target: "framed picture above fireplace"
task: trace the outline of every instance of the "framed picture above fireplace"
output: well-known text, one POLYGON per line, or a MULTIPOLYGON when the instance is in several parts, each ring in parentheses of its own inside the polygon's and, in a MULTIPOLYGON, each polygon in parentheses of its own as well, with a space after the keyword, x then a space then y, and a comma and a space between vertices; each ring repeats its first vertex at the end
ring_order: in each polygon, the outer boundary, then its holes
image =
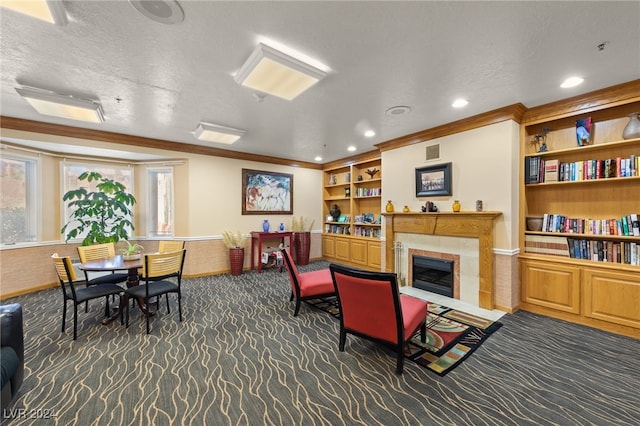
POLYGON ((415 171, 416 197, 451 195, 452 170, 452 162, 447 163, 416 168, 415 171))

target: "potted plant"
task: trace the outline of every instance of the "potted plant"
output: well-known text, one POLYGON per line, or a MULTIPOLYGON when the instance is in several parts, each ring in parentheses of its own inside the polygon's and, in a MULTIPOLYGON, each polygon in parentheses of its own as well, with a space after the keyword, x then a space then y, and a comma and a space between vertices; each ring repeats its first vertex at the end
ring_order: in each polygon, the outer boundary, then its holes
POLYGON ((231 271, 231 276, 237 276, 242 273, 244 262, 244 248, 246 237, 239 231, 235 232, 227 231, 223 231, 223 239, 225 244, 229 250, 229 255, 231 271))
POLYGON ((130 241, 126 240, 127 246, 120 250, 123 256, 123 260, 128 261, 133 260, 137 260, 141 258, 141 254, 144 249, 142 245, 135 243, 132 244, 130 241))
POLYGON ((306 265, 309 263, 310 245, 310 232, 316 220, 309 221, 302 216, 298 219, 294 216, 292 216, 292 224, 291 228, 294 233, 294 243, 293 251, 295 255, 295 262, 299 265, 306 265))
POLYGON ((66 192, 63 197, 63 201, 69 201, 68 207, 74 209, 68 221, 61 229, 61 233, 66 235, 64 240, 68 241, 81 235, 85 235, 81 245, 88 245, 112 242, 116 243, 120 240, 129 240, 128 229, 135 230, 131 219, 133 214, 132 207, 136 202, 135 197, 126 191, 126 187, 121 183, 105 177, 96 172, 84 172, 77 178, 81 181, 97 182, 95 191, 89 191, 84 187, 66 192))

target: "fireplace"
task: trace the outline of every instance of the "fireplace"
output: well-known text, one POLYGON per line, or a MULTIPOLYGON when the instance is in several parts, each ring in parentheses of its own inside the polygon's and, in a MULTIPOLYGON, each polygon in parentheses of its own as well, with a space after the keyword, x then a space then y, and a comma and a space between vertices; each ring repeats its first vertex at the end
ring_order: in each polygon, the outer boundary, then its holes
POLYGON ((416 255, 412 255, 412 286, 416 288, 450 297, 454 297, 454 262, 450 260, 434 258, 425 256, 416 255))

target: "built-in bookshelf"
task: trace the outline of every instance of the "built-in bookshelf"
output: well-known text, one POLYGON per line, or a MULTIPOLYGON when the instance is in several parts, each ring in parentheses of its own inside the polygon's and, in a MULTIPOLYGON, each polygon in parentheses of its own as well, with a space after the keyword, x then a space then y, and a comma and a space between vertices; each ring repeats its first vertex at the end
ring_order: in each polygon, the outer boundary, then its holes
POLYGON ((380 155, 377 153, 366 158, 357 159, 347 165, 329 167, 324 170, 323 185, 323 211, 324 225, 322 243, 322 254, 325 259, 376 270, 381 269, 381 220, 382 175, 380 155), (329 214, 335 205, 341 212, 337 220, 329 214))
POLYGON ((520 267, 521 305, 523 309, 640 338, 640 310, 636 307, 640 296, 640 175, 640 139, 623 139, 622 134, 631 113, 640 111, 640 81, 527 110, 521 125, 520 233, 520 267), (591 118, 592 127, 587 141, 578 140, 577 120, 591 118), (541 218, 542 229, 527 229, 527 217, 541 218))

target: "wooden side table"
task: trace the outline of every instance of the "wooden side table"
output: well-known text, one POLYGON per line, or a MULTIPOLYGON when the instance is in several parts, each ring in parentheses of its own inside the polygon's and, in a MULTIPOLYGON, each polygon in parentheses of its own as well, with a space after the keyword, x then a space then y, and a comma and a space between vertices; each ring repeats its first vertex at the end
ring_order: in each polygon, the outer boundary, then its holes
MULTIPOLYGON (((292 247, 293 241, 293 233, 284 231, 282 232, 265 232, 251 231, 251 270, 255 269, 255 251, 257 247, 258 253, 258 258, 262 251, 262 244, 263 240, 274 239, 279 239, 283 243, 285 242, 285 238, 288 238, 289 247, 292 247)), ((258 273, 262 273, 262 262, 259 258, 257 267, 258 273)))

